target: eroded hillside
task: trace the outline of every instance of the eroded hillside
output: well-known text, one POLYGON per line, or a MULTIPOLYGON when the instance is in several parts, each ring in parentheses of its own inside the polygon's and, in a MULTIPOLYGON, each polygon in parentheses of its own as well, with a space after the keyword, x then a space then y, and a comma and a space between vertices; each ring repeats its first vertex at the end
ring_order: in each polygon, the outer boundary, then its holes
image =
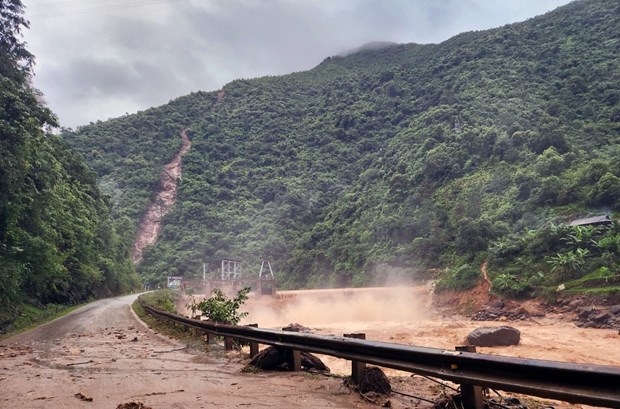
POLYGON ((181 146, 179 151, 168 164, 165 165, 160 177, 159 186, 154 195, 139 223, 134 244, 133 259, 134 263, 139 263, 142 259, 142 255, 145 248, 154 244, 160 232, 164 216, 167 214, 176 201, 178 180, 182 173, 181 161, 183 157, 191 147, 191 143, 187 135, 187 131, 183 130, 180 134, 181 142, 181 146))

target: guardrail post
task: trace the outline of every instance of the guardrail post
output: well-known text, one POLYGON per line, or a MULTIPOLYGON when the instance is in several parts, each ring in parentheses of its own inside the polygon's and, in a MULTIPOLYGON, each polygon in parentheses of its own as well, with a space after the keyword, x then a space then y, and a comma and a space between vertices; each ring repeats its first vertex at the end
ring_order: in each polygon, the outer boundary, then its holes
MULTIPOLYGON (((293 349, 287 349, 287 360, 288 366, 291 371, 301 371, 301 351, 293 349)), ((291 332, 299 332, 299 328, 289 328, 287 329, 283 328, 283 330, 291 332)))
MULTIPOLYGON (((259 346, 258 342, 254 341, 250 341, 250 358, 254 358, 259 352, 259 346)), ((258 324, 249 324, 245 326, 257 328, 258 326, 258 324)))
POLYGON ((229 337, 224 337, 224 342, 225 350, 229 351, 233 349, 233 338, 229 337))
MULTIPOLYGON (((484 405, 483 399, 482 388, 481 386, 477 386, 472 384, 465 383, 460 385, 461 396, 462 400, 462 404, 464 409, 483 409, 484 405)), ((476 346, 466 345, 468 346, 457 346, 455 350, 459 351, 476 353, 476 346)))
MULTIPOLYGON (((351 362, 351 377, 354 382, 358 383, 361 378, 363 369, 366 367, 366 363, 353 360, 351 362)), ((344 337, 351 338, 360 339, 365 340, 365 333, 350 333, 348 334, 343 334, 344 337)))
POLYGON ((289 349, 287 352, 287 358, 289 369, 296 372, 301 370, 301 352, 298 350, 293 349, 289 349))

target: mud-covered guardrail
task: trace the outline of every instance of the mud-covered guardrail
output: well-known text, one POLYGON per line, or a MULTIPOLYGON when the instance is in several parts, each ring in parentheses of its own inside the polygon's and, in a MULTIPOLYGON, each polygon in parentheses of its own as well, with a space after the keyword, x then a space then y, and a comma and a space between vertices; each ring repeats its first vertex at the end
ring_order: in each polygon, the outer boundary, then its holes
POLYGON ((215 335, 300 351, 322 354, 438 378, 463 385, 470 385, 589 405, 616 408, 620 408, 620 367, 599 365, 580 364, 534 359, 528 359, 396 344, 351 338, 271 330, 252 327, 218 324, 186 318, 143 305, 144 310, 151 315, 162 318, 215 335))

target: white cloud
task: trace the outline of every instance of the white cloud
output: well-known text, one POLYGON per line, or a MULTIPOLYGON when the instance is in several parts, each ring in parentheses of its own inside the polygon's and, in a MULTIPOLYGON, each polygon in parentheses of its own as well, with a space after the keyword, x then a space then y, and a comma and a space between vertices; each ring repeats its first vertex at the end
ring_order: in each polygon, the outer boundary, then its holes
POLYGON ((31 21, 31 30, 25 34, 30 50, 37 58, 35 85, 43 91, 50 107, 59 117, 62 125, 73 127, 99 119, 103 120, 161 104, 192 91, 218 89, 233 79, 282 74, 311 68, 327 57, 372 41, 416 42, 420 43, 439 42, 463 31, 490 28, 532 17, 565 4, 569 0, 323 0, 87 0, 32 0, 27 5, 26 17, 31 21))

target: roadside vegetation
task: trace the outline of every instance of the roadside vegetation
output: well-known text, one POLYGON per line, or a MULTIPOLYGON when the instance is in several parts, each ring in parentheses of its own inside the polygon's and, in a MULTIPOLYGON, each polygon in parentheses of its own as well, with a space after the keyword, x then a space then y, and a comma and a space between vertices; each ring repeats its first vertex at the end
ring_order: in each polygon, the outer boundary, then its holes
POLYGON ((5 339, 16 334, 33 328, 43 323, 51 321, 66 315, 84 304, 78 304, 69 306, 61 304, 50 304, 38 307, 32 304, 23 303, 19 307, 19 315, 8 322, 6 322, 4 327, 0 329, 0 340, 5 339))
MULTIPOLYGON (((168 320, 155 318, 145 312, 141 303, 163 311, 177 313, 176 306, 181 296, 178 292, 166 289, 147 293, 142 295, 132 304, 132 308, 141 320, 158 333, 186 342, 188 346, 195 348, 209 348, 209 345, 204 343, 204 339, 200 331, 172 323, 168 320)), ((240 310, 248 298, 249 288, 245 288, 238 291, 234 298, 230 298, 218 289, 214 290, 212 297, 197 302, 192 298, 188 306, 194 317, 198 312, 213 323, 236 325, 247 313, 240 310)), ((239 341, 235 341, 235 345, 244 345, 239 341)))
POLYGON ((240 309, 248 299, 248 294, 252 288, 246 287, 237 292, 235 298, 228 298, 223 291, 217 288, 212 291, 212 296, 203 300, 198 302, 192 297, 188 306, 194 316, 198 311, 204 317, 215 323, 227 324, 232 325, 236 325, 249 314, 246 312, 241 312, 240 309))
POLYGON ((153 308, 167 312, 173 313, 177 313, 176 306, 179 301, 181 297, 178 292, 170 289, 164 289, 146 293, 139 296, 137 301, 141 302, 153 308))
POLYGON ((206 347, 199 333, 181 325, 176 325, 167 320, 159 319, 152 316, 145 312, 141 303, 160 310, 172 313, 177 313, 176 308, 176 304, 180 298, 180 294, 171 290, 166 289, 151 292, 140 295, 132 305, 132 309, 136 314, 146 325, 157 333, 180 341, 184 343, 189 347, 200 349, 204 349, 206 347))

